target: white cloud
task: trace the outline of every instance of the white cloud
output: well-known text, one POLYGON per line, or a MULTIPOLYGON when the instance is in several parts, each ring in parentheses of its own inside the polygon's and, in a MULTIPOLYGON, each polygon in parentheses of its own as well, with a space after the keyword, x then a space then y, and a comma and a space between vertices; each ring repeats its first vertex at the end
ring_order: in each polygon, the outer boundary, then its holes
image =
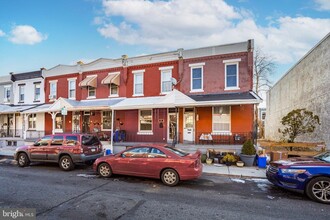
POLYGON ((0 37, 5 36, 5 32, 3 32, 0 28, 0 37))
POLYGON ((330 1, 328 0, 314 0, 317 6, 317 9, 321 11, 326 11, 330 10, 330 1))
POLYGON ((11 31, 10 38, 9 36, 9 41, 10 41, 15 44, 24 44, 33 45, 47 39, 47 35, 45 35, 37 31, 34 27, 27 25, 17 25, 19 26, 14 26, 11 31))
MULTIPOLYGON (((245 9, 241 9, 235 8, 222 0, 196 0, 193 5, 190 0, 149 1, 135 0, 124 0, 120 1, 110 0, 103 0, 104 17, 102 25, 100 21, 98 31, 103 37, 113 39, 119 42, 133 45, 140 44, 162 49, 169 50, 180 48, 191 48, 243 41, 250 39, 255 39, 256 45, 261 47, 277 61, 280 63, 290 63, 298 59, 306 53, 312 46, 326 35, 330 30, 330 19, 315 19, 307 17, 281 17, 276 19, 272 18, 267 26, 263 26, 257 25, 252 13, 245 9)), ((102 20, 98 17, 97 22, 102 20)))

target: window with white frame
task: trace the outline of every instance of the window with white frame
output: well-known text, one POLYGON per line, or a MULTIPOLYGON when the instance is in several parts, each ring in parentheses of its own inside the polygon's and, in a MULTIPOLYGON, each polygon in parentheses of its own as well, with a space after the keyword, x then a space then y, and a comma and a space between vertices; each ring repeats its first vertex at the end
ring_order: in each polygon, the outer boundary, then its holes
POLYGON ((34 83, 34 101, 40 101, 40 94, 41 84, 39 81, 38 83, 34 83))
POLYGON ((56 99, 57 95, 57 81, 50 81, 50 92, 49 99, 52 100, 56 99))
POLYGON ((76 95, 76 79, 69 79, 68 82, 68 98, 71 99, 75 99, 76 95))
POLYGON ((139 132, 152 132, 152 110, 139 110, 139 132))
POLYGON ((36 114, 30 114, 28 117, 28 129, 36 129, 36 114))
POLYGON ((4 86, 4 102, 10 102, 11 87, 12 86, 4 86))
POLYGON ((63 128, 63 122, 62 115, 60 114, 58 115, 56 115, 55 122, 55 129, 58 130, 62 130, 63 128))
POLYGON ((159 68, 161 71, 161 93, 164 94, 168 93, 168 92, 172 91, 172 72, 173 66, 169 67, 163 67, 159 68))
POLYGON ((231 125, 231 121, 230 106, 215 106, 217 107, 213 107, 212 124, 213 129, 213 133, 215 133, 220 132, 218 133, 225 132, 230 132, 231 125))
POLYGON ((102 130, 111 130, 112 128, 112 123, 111 125, 112 117, 112 112, 110 111, 103 111, 102 114, 102 130))
POLYGON ((239 89, 239 61, 240 63, 241 59, 233 59, 231 60, 224 60, 223 63, 225 63, 225 89, 239 89))
POLYGON ((112 83, 109 85, 110 89, 110 96, 118 96, 118 92, 119 86, 113 83, 112 83))
POLYGON ((139 70, 137 71, 133 71, 134 77, 134 86, 133 91, 134 89, 133 94, 135 96, 143 96, 143 78, 144 70, 139 70))
POLYGON ((203 66, 206 64, 204 63, 195 63, 197 64, 192 64, 188 65, 191 67, 191 92, 202 92, 203 90, 203 66))
POLYGON ((96 88, 91 86, 88 86, 88 98, 95 98, 96 96, 96 88))
POLYGON ((19 102, 24 102, 24 96, 25 84, 20 84, 19 86, 18 84, 19 92, 19 102))

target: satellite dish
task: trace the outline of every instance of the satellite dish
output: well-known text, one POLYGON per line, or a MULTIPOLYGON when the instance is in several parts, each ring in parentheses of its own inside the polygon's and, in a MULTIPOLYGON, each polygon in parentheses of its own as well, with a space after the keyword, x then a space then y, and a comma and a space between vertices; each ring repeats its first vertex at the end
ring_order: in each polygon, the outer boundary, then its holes
POLYGON ((176 79, 172 77, 171 80, 172 84, 175 85, 177 84, 177 80, 176 79))

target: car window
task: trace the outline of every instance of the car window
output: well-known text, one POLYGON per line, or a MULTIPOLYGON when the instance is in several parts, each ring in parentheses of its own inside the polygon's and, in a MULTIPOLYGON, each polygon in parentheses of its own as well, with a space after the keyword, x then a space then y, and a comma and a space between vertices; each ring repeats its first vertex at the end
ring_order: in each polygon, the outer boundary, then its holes
POLYGON ((66 145, 70 145, 73 146, 77 144, 78 138, 77 136, 66 136, 66 145))
POLYGON ((55 135, 52 140, 51 143, 51 145, 62 145, 63 144, 64 136, 62 135, 55 135))
POLYGON ((151 150, 148 157, 153 158, 165 158, 166 156, 166 154, 160 150, 156 148, 151 148, 151 150))
POLYGON ((124 157, 135 158, 144 158, 148 157, 148 155, 150 148, 148 147, 141 147, 137 148, 129 149, 123 153, 124 157))
POLYGON ((181 157, 187 156, 189 153, 183 151, 179 149, 170 147, 165 147, 166 149, 176 154, 181 157))
POLYGON ((49 144, 47 143, 51 140, 51 136, 47 136, 43 137, 39 140, 37 142, 36 141, 34 145, 37 146, 44 146, 49 144))
POLYGON ((317 155, 314 157, 320 160, 325 161, 330 163, 330 152, 326 152, 322 153, 318 155, 317 155))
POLYGON ((86 146, 96 145, 100 145, 98 144, 100 143, 98 138, 96 136, 88 135, 83 135, 82 138, 82 144, 86 146))

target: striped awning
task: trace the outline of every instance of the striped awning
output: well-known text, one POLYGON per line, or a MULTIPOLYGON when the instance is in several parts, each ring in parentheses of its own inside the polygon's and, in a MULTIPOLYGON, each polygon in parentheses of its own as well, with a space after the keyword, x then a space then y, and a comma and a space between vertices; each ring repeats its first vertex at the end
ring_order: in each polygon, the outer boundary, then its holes
POLYGON ((118 86, 120 85, 120 73, 111 73, 100 82, 103 84, 112 84, 112 83, 118 86))
POLYGON ((97 84, 97 75, 91 75, 93 76, 88 76, 78 84, 80 85, 78 86, 83 87, 90 86, 96 88, 97 84))

